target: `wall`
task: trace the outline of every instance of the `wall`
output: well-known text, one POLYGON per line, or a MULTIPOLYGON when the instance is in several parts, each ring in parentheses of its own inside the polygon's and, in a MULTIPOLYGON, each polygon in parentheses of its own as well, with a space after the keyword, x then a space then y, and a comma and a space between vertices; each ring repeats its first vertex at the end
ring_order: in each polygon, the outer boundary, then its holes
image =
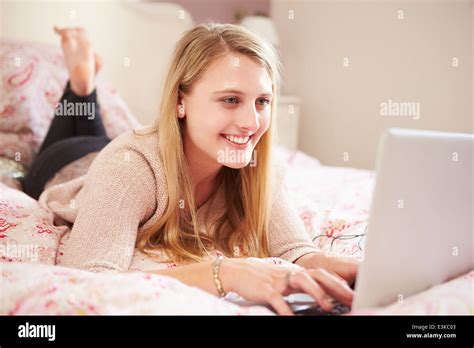
POLYGON ((471 1, 315 1, 298 1, 272 0, 272 17, 275 21, 281 40, 283 60, 286 69, 283 90, 286 94, 301 96, 302 100, 299 147, 303 151, 320 159, 324 164, 367 168, 374 168, 376 147, 381 132, 388 127, 401 127, 459 132, 473 132, 472 100, 473 96, 472 70, 473 64, 473 10, 471 1), (397 102, 416 102, 420 107, 420 117, 394 116, 381 116, 381 103, 390 101, 397 102), (453 57, 457 57, 458 67, 453 66, 453 57))
POLYGON ((196 24, 211 20, 215 22, 230 23, 236 23, 234 15, 237 12, 244 13, 247 15, 252 15, 258 12, 264 13, 268 16, 270 9, 270 0, 154 0, 161 2, 169 2, 178 4, 187 10, 191 14, 194 19, 196 24))

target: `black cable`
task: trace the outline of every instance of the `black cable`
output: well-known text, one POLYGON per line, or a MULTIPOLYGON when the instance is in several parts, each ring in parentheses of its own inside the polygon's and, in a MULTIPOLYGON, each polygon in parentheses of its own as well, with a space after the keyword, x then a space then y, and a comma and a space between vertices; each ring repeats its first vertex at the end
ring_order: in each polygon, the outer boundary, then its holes
MULTIPOLYGON (((366 230, 367 232, 368 225, 366 225, 364 229, 364 233, 359 234, 345 235, 344 234, 337 236, 330 236, 325 233, 323 234, 316 235, 316 236, 312 238, 312 242, 315 242, 317 238, 324 237, 329 238, 327 239, 332 239, 329 251, 332 251, 333 246, 335 241, 338 240, 349 240, 354 238, 363 237, 366 235, 366 230)), ((360 238, 357 244, 360 250, 361 251, 362 251, 362 247, 360 245, 362 238, 360 238)))

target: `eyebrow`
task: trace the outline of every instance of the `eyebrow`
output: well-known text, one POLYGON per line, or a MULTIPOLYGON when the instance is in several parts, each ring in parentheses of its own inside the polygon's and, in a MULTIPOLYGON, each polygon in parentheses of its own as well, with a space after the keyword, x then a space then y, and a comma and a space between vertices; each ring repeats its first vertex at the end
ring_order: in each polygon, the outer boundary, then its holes
MULTIPOLYGON (((227 93, 231 93, 236 94, 245 95, 245 93, 241 91, 233 89, 224 89, 226 90, 222 90, 213 92, 213 94, 227 93)), ((265 92, 259 95, 262 96, 272 97, 274 95, 270 92, 265 92)))

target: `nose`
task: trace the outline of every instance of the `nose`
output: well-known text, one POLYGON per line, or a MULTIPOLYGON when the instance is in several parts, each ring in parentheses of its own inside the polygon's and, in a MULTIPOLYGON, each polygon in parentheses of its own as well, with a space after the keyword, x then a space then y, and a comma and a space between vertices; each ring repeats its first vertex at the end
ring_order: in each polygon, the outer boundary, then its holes
POLYGON ((259 113, 254 104, 249 107, 240 109, 242 110, 238 117, 237 126, 245 133, 256 133, 260 126, 259 113))

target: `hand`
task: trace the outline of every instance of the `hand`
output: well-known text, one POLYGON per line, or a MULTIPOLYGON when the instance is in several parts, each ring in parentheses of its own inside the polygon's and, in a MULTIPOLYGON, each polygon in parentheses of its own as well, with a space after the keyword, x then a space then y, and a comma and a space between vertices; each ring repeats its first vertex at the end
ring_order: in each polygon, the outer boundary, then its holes
POLYGON ((344 304, 351 305, 353 292, 345 281, 321 268, 296 270, 287 283, 285 279, 287 275, 292 269, 256 261, 241 259, 224 259, 221 264, 220 275, 224 290, 234 292, 246 299, 252 301, 270 304, 278 314, 291 315, 293 314, 288 304, 284 301, 283 297, 293 293, 306 293, 314 298, 317 303, 326 311, 332 310, 331 297, 344 304))
POLYGON ((335 273, 351 285, 355 282, 359 265, 360 265, 360 261, 352 258, 342 257, 328 257, 328 259, 325 268, 329 271, 335 273))
POLYGON ((309 253, 299 258, 295 263, 303 267, 311 269, 312 268, 322 268, 346 281, 348 283, 352 285, 355 281, 360 261, 356 259, 347 257, 334 257, 326 256, 320 253, 309 253))

